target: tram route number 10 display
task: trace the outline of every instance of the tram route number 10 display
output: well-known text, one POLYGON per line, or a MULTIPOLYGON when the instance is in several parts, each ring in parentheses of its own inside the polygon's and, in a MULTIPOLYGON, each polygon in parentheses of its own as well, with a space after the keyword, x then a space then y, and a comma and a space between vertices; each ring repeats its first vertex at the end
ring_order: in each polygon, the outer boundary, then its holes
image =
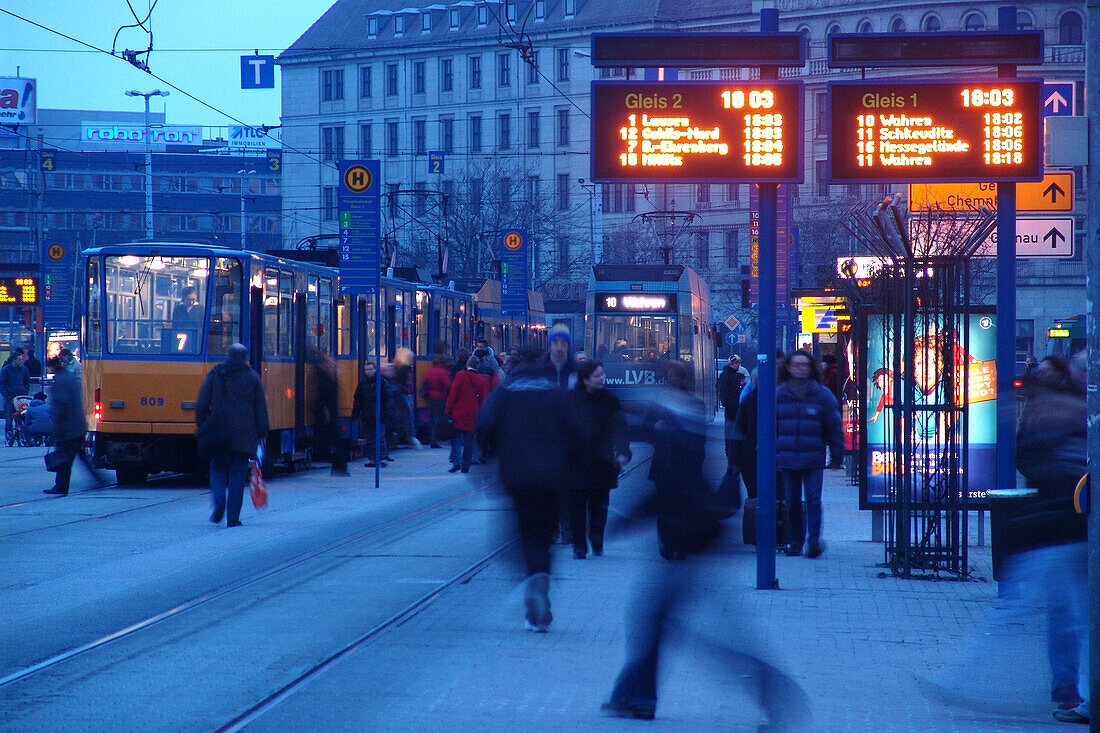
POLYGON ((801 144, 802 92, 801 82, 722 83, 718 82, 596 82, 592 86, 592 179, 598 182, 641 181, 693 182, 698 181, 800 182, 802 178, 801 144))
POLYGON ((983 80, 868 82, 834 82, 829 85, 830 120, 829 141, 830 180, 834 182, 899 181, 1011 181, 1041 180, 1043 175, 1041 96, 1041 80, 983 80))

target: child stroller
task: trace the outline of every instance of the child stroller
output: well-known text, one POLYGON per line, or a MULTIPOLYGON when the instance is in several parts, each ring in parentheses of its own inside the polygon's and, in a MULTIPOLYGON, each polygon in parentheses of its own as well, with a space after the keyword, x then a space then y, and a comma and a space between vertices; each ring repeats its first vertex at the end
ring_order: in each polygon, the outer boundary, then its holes
POLYGON ((12 398, 13 412, 11 426, 6 430, 5 439, 5 443, 8 447, 15 446, 23 446, 27 445, 25 431, 25 414, 31 400, 30 395, 19 395, 12 398))
POLYGON ((15 411, 13 417, 13 428, 7 439, 7 446, 37 446, 49 444, 49 437, 53 430, 51 411, 40 393, 33 398, 29 396, 18 396, 13 399, 15 411))

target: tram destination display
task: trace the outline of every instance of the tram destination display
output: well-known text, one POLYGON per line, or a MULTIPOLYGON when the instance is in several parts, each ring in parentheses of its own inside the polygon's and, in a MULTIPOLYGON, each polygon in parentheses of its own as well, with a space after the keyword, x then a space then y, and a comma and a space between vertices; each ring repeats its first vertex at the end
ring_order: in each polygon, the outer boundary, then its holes
POLYGON ((38 293, 37 278, 22 276, 20 277, 0 277, 0 304, 11 305, 38 304, 38 293))
POLYGON ((903 181, 1037 181, 1043 178, 1041 95, 1041 80, 996 79, 984 80, 865 82, 833 82, 829 84, 830 121, 829 140, 830 181, 834 182, 903 181))
POLYGON ((596 82, 592 86, 592 179, 598 182, 635 181, 696 182, 703 181, 802 182, 801 145, 802 87, 800 82, 596 82))

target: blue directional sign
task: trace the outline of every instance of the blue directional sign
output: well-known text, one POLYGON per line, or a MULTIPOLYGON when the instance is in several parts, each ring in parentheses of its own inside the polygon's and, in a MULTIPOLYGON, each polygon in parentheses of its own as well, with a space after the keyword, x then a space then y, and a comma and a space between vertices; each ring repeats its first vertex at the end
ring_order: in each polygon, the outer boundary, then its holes
POLYGON ((43 320, 45 326, 63 329, 72 327, 72 297, 74 281, 72 248, 64 243, 56 241, 48 241, 43 244, 42 261, 42 288, 43 320))
POLYGON ((1071 81, 1044 81, 1042 85, 1042 111, 1044 116, 1073 116, 1075 109, 1075 84, 1071 81))
POLYGON ((275 57, 271 55, 240 56, 241 80, 241 89, 269 89, 275 87, 275 57))
POLYGON ((501 281, 501 313, 508 316, 527 317, 528 268, 527 263, 527 243, 528 237, 526 229, 509 229, 501 231, 500 238, 501 281))
POLYGON ((380 162, 376 160, 342 160, 339 166, 340 182, 338 189, 340 288, 340 293, 365 294, 377 292, 380 286, 381 259, 380 254, 381 230, 380 201, 381 182, 380 177, 380 162))
POLYGON ((437 151, 430 151, 428 154, 428 174, 445 174, 445 156, 443 152, 437 151))

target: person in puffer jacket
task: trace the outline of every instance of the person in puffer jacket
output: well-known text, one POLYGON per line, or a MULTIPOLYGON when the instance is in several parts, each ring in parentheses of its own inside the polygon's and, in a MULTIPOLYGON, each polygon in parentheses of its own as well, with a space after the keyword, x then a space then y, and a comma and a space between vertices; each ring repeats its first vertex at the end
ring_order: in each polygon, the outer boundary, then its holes
POLYGON ((800 555, 808 532, 807 556, 812 558, 820 555, 825 548, 821 540, 822 514, 821 497, 824 467, 840 468, 843 457, 843 436, 837 400, 822 383, 822 375, 812 355, 803 350, 797 350, 788 357, 776 391, 776 467, 783 486, 790 524, 791 540, 786 550, 787 555, 800 555), (807 517, 805 523, 801 506, 804 493, 807 517))

